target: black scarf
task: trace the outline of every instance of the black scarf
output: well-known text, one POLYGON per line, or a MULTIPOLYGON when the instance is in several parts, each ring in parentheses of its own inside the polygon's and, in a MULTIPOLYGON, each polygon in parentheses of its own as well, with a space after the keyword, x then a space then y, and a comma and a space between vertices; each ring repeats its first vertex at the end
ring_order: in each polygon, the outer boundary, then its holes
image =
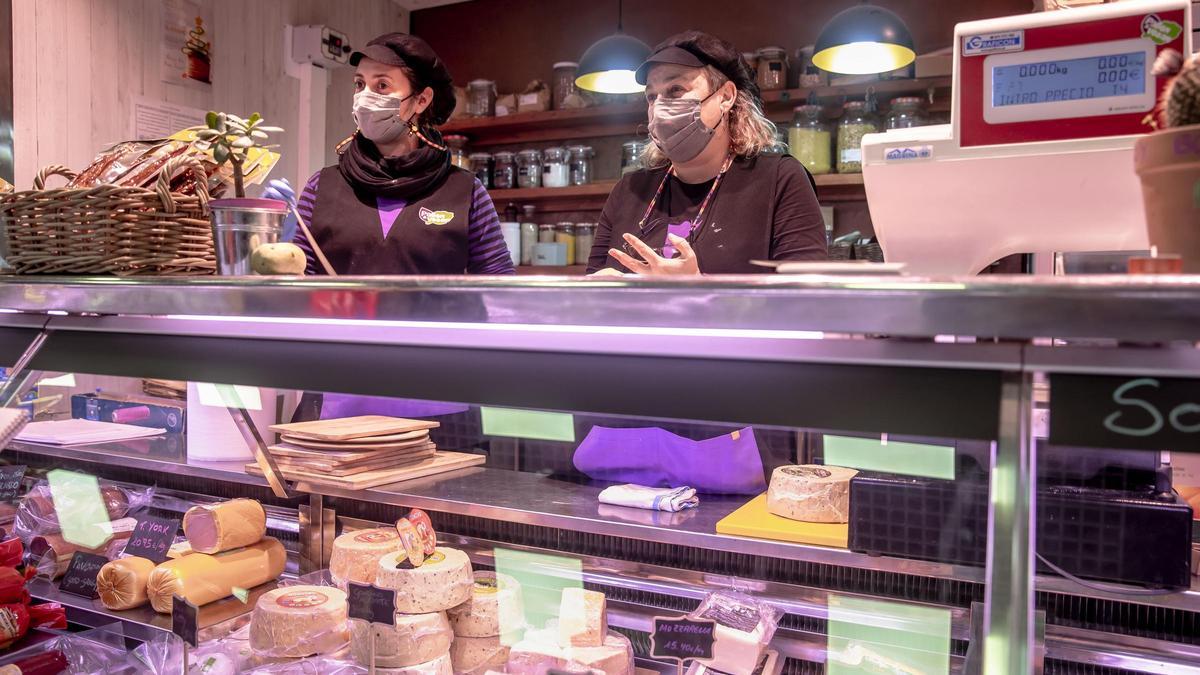
MULTIPOLYGON (((441 186, 451 171, 449 152, 423 144, 416 150, 401 156, 383 157, 375 144, 356 132, 352 141, 340 157, 338 167, 341 174, 356 191, 361 190, 384 198, 411 200, 426 195, 441 186)), ((441 145, 443 140, 437 130, 429 129, 421 131, 431 142, 441 145)))

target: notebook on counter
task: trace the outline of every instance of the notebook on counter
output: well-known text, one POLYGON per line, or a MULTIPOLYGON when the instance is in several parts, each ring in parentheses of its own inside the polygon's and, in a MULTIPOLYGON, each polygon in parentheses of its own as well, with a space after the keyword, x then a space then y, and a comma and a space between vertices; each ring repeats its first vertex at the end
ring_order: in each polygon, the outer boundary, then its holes
POLYGON ((53 445, 73 445, 112 442, 156 436, 166 433, 165 429, 148 428, 130 425, 81 419, 35 422, 30 423, 16 436, 16 440, 26 442, 53 445))

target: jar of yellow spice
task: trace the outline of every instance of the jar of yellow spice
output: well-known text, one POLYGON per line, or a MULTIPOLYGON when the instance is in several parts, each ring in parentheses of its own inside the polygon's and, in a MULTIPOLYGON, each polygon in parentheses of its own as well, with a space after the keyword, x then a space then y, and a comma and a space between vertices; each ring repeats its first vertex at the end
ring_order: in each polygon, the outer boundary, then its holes
POLYGON ((831 127, 821 118, 822 110, 821 105, 809 105, 795 106, 793 121, 788 133, 788 145, 790 153, 798 160, 814 175, 827 174, 832 171, 832 136, 831 127))

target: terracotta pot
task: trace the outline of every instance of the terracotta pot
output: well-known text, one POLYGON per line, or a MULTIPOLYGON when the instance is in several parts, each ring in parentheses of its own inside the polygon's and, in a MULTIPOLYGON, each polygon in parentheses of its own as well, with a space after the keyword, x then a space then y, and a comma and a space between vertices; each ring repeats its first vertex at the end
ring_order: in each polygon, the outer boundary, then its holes
POLYGON ((1150 244, 1157 247, 1159 254, 1177 254, 1182 257, 1184 273, 1200 274, 1200 125, 1156 131, 1137 140, 1134 155, 1135 170, 1141 181, 1150 244))

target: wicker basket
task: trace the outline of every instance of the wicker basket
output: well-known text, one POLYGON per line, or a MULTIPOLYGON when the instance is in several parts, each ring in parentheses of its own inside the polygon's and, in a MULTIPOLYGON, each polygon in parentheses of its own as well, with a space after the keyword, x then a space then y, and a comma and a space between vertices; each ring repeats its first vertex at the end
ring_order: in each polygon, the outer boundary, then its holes
POLYGON ((207 179, 201 165, 193 158, 179 157, 165 163, 154 189, 106 185, 89 188, 44 189, 46 178, 56 175, 72 178, 76 175, 61 165, 44 168, 35 178, 33 190, 12 193, 0 199, 0 225, 6 234, 10 253, 8 260, 17 274, 113 274, 121 276, 144 275, 214 275, 216 268, 208 202, 207 179), (170 192, 170 179, 181 169, 193 172, 198 187, 196 196, 170 192))

